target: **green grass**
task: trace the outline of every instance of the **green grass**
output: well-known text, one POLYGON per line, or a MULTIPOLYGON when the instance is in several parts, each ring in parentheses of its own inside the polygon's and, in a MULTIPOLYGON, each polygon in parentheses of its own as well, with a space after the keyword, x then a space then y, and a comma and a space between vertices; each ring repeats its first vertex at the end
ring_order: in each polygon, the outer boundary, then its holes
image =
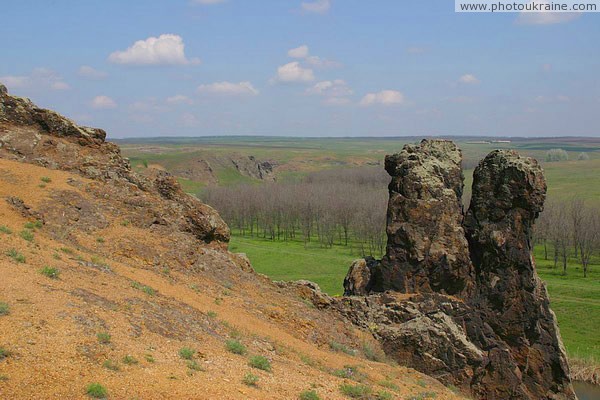
POLYGON ((247 373, 243 378, 242 381, 245 385, 250 386, 257 386, 259 379, 259 377, 258 376, 251 373, 247 373))
POLYGON ((122 360, 123 363, 127 365, 135 365, 139 363, 139 361, 134 357, 130 355, 125 355, 122 360))
POLYGON ((179 350, 179 356, 183 359, 188 360, 192 360, 196 352, 195 350, 187 347, 184 347, 179 350))
POLYGON ((299 400, 321 400, 321 398, 317 393, 316 391, 312 390, 308 390, 301 392, 301 394, 299 396, 299 400))
POLYGON ((132 287, 145 293, 151 296, 153 296, 156 294, 156 290, 148 286, 147 286, 135 281, 134 280, 131 284, 132 287))
POLYGON ((232 353, 240 355, 244 355, 247 351, 245 346, 239 341, 234 339, 230 340, 226 340, 226 349, 232 353))
POLYGON ((111 342, 111 336, 109 333, 105 332, 101 332, 97 334, 97 339, 100 344, 110 344, 111 342))
POLYGON ((29 242, 31 242, 35 239, 34 238, 33 232, 27 229, 25 229, 18 234, 25 240, 29 242))
POLYGON ((45 183, 49 183, 53 180, 49 177, 41 177, 40 180, 45 183))
POLYGON ((263 356, 254 356, 250 358, 249 362, 249 366, 252 366, 250 367, 270 372, 272 369, 271 364, 269 360, 263 356))
POLYGON ((340 392, 344 395, 352 399, 369 400, 372 398, 373 389, 369 386, 360 384, 356 385, 346 384, 342 384, 340 387, 340 392))
POLYGON ((105 387, 98 383, 92 383, 87 386, 86 390, 86 394, 90 397, 96 399, 104 399, 107 397, 108 393, 107 389, 105 387))
POLYGON ((10 311, 10 308, 8 304, 4 302, 0 302, 0 316, 8 315, 10 311))
POLYGON ((60 275, 60 271, 56 268, 47 266, 44 266, 39 272, 43 275, 49 278, 54 279, 58 279, 60 275))
POLYGON ((8 235, 12 234, 12 230, 8 227, 5 225, 0 225, 0 233, 8 234, 8 235))
POLYGON ((103 362, 102 366, 107 369, 115 372, 120 370, 120 368, 117 362, 114 361, 109 359, 103 362))
POLYGON ((16 250, 17 249, 9 249, 6 253, 6 255, 13 259, 15 262, 20 263, 25 263, 26 259, 24 255, 16 250))

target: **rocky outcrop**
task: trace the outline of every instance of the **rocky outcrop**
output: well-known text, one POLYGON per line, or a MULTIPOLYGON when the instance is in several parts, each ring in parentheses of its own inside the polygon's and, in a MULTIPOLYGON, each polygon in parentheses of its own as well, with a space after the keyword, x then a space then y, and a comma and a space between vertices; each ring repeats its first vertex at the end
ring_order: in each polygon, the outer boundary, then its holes
POLYGON ((273 171, 274 164, 269 161, 258 161, 253 155, 247 156, 240 155, 232 158, 231 161, 236 169, 241 175, 260 180, 270 181, 274 181, 275 177, 273 171))
MULTIPOLYGON (((205 242, 226 243, 229 239, 229 229, 215 210, 183 192, 177 180, 167 173, 149 168, 143 176, 132 172, 129 161, 121 156, 120 149, 115 144, 105 141, 106 132, 100 129, 79 126, 72 121, 53 111, 38 108, 28 99, 10 96, 5 86, 0 84, 0 158, 6 158, 35 164, 49 168, 75 172, 89 179, 110 183, 115 189, 110 191, 112 196, 122 198, 124 204, 143 204, 146 213, 154 216, 139 222, 143 228, 155 224, 161 224, 181 232, 191 233, 194 238, 205 242)), ((94 192, 93 186, 89 188, 90 192, 94 192)), ((107 192, 101 196, 109 196, 107 192)))
POLYGON ((471 204, 464 220, 461 206, 462 180, 460 152, 452 142, 424 140, 419 146, 408 145, 398 154, 386 157, 386 169, 392 177, 388 210, 388 242, 386 256, 379 262, 357 261, 352 265, 344 283, 347 296, 332 305, 355 324, 369 328, 388 354, 401 362, 468 391, 478 399, 574 399, 565 352, 545 287, 536 274, 531 242, 532 225, 543 208, 546 192, 546 185, 542 170, 534 159, 520 157, 515 151, 493 151, 475 169, 471 204))

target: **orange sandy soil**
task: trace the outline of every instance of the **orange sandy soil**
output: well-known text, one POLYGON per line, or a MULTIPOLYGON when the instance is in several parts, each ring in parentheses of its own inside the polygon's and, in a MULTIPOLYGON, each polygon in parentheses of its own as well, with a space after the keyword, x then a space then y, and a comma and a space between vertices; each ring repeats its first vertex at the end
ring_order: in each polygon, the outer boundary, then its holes
POLYGON ((77 237, 82 248, 69 248, 69 244, 51 239, 42 228, 34 229, 34 241, 28 242, 19 235, 28 221, 3 200, 9 196, 16 196, 35 209, 55 190, 78 190, 67 184, 68 177, 86 180, 68 173, 0 159, 0 224, 12 229, 12 234, 0 233, 0 302, 9 303, 9 314, 0 317, 0 347, 10 352, 7 358, 0 359, 0 399, 84 399, 87 385, 93 382, 101 383, 108 391, 108 399, 296 399, 303 390, 315 390, 322 399, 344 399, 339 388, 341 384, 357 382, 332 376, 331 371, 348 365, 357 366, 364 375, 363 383, 372 386, 375 393, 382 390, 389 391, 393 398, 406 399, 428 392, 436 394, 436 399, 461 399, 436 381, 413 370, 387 363, 379 363, 333 351, 299 339, 288 324, 277 324, 277 315, 285 313, 285 306, 264 292, 244 289, 244 282, 227 289, 202 276, 195 277, 193 290, 187 276, 175 271, 156 272, 136 267, 136 262, 118 262, 99 249, 124 236, 135 237, 144 232, 114 223, 100 233, 77 237), (186 323, 200 325, 207 331, 202 340, 192 341, 185 340, 180 328, 160 319, 164 303, 186 323), (272 361, 272 373, 254 369, 247 364, 250 355, 263 355, 272 361), (225 338, 236 337, 248 348, 248 355, 235 355, 225 349, 225 338), (203 371, 193 371, 178 353, 184 345, 197 351, 194 358, 203 371), (155 309, 157 314, 154 330, 131 322, 155 309), (60 269, 59 279, 52 279, 39 273, 45 265, 60 269), (91 268, 87 262, 100 254, 110 269, 91 268), (248 372, 259 376, 258 387, 243 385, 242 379, 248 372), (6 254, 13 248, 25 256, 26 261, 20 264, 6 254), (132 280, 151 287, 157 292, 149 294, 132 286, 132 280), (101 331, 111 334, 110 344, 101 344, 96 337, 101 331), (106 360, 112 360, 120 369, 114 372, 102 366, 106 360), (125 355, 133 356, 139 363, 128 366, 122 361, 125 355), (395 389, 384 388, 379 384, 383 381, 393 382, 395 389), (41 188, 40 177, 49 177, 52 181, 41 188), (260 311, 249 309, 255 304, 264 304, 260 311), (273 314, 268 318, 260 318, 261 313, 273 314))

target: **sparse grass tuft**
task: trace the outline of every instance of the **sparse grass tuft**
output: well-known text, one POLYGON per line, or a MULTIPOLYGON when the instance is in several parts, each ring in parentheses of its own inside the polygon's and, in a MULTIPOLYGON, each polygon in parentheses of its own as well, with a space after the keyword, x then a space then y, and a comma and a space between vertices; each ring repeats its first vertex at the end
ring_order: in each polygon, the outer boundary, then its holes
POLYGON ((45 176, 43 177, 41 177, 40 180, 45 183, 49 183, 53 180, 49 177, 45 176))
POLYGON ((242 381, 245 385, 250 386, 256 387, 258 383, 259 379, 259 377, 258 376, 251 373, 247 373, 242 380, 242 381))
POLYGON ((205 369, 198 363, 194 360, 190 360, 187 364, 188 368, 192 371, 205 371, 205 369))
POLYGON ((8 315, 10 311, 10 308, 8 304, 4 302, 0 302, 0 316, 8 315))
POLYGON ((388 389, 395 390, 393 391, 397 391, 401 388, 400 387, 390 380, 386 380, 378 382, 379 385, 388 389))
POLYGON ((119 371, 120 369, 117 362, 114 361, 109 359, 109 360, 104 361, 103 365, 102 366, 107 369, 113 371, 119 371))
POLYGON ((97 336, 98 342, 101 344, 109 344, 111 341, 111 336, 109 333, 105 332, 101 332, 97 334, 97 336))
POLYGON ((346 365, 343 369, 333 370, 332 375, 342 378, 355 380, 360 382, 367 378, 365 374, 359 371, 358 367, 346 365))
POLYGON ((104 399, 106 398, 108 393, 106 388, 100 384, 98 383, 92 383, 87 386, 86 390, 86 394, 90 397, 96 399, 104 399))
POLYGON ((407 397, 406 400, 418 400, 433 399, 437 397, 437 394, 434 392, 423 392, 416 395, 407 397))
POLYGON ((9 249, 6 253, 6 255, 12 258, 15 262, 20 263, 25 263, 26 260, 24 255, 20 253, 15 249, 9 249))
POLYGON ((254 368, 262 370, 269 372, 272 370, 271 364, 269 360, 263 356, 252 356, 249 361, 249 365, 254 368))
POLYGON ((9 380, 9 377, 6 375, 4 375, 0 374, 0 382, 4 382, 9 380))
POLYGON ((31 242, 34 240, 34 236, 32 232, 32 231, 26 229, 20 232, 20 237, 29 242, 31 242))
POLYGON ((196 352, 195 350, 187 347, 184 347, 179 350, 179 356, 183 359, 188 360, 192 360, 196 352))
POLYGON ((386 354, 377 347, 371 343, 365 341, 362 345, 363 355, 369 360, 379 362, 384 362, 386 359, 386 354))
POLYGON ((150 363, 155 363, 155 360, 152 354, 146 354, 145 356, 145 360, 150 363))
POLYGON ((570 364, 571 376, 573 380, 587 382, 594 385, 600 385, 600 367, 597 362, 593 359, 583 359, 573 358, 569 360, 570 364))
POLYGON ((393 396, 390 392, 384 391, 379 391, 377 394, 376 398, 379 400, 393 400, 393 396))
POLYGON ((0 361, 10 356, 10 351, 2 347, 0 347, 0 361))
POLYGON ((33 222, 29 222, 25 223, 24 228, 30 230, 32 230, 39 229, 43 227, 43 223, 41 220, 37 220, 33 222))
POLYGON ((312 390, 308 390, 301 392, 301 394, 299 396, 299 400, 321 400, 320 396, 318 395, 316 391, 312 390))
POLYGON ((74 253, 74 251, 72 249, 64 247, 60 248, 60 250, 61 251, 66 254, 73 255, 74 253))
POLYGON ((338 342, 333 341, 329 344, 331 349, 337 352, 342 352, 349 355, 356 355, 356 350, 350 348, 343 344, 338 342))
POLYGON ((373 391, 370 386, 358 384, 359 385, 343 384, 339 387, 342 394, 353 399, 368 400, 372 398, 373 391))
POLYGON ((138 290, 140 290, 147 294, 151 296, 153 296, 156 294, 156 290, 148 286, 142 285, 141 283, 134 281, 133 281, 131 285, 134 288, 138 290))
POLYGON ((233 340, 228 340, 226 343, 226 349, 232 353, 240 355, 244 355, 247 351, 246 348, 240 341, 232 339, 233 340))
POLYGON ((216 318, 217 317, 217 313, 214 311, 208 311, 207 316, 212 319, 216 318))
POLYGON ((97 236, 96 241, 101 244, 104 243, 105 243, 105 239, 102 237, 98 237, 97 236))
POLYGON ((423 380, 422 379, 418 379, 416 383, 420 386, 425 388, 426 386, 427 388, 427 383, 423 380))
POLYGON ((5 225, 0 225, 0 233, 8 234, 8 235, 12 234, 12 230, 5 225))
POLYGON ((42 275, 43 275, 49 278, 54 279, 58 279, 60 274, 60 272, 57 268, 46 266, 39 271, 42 275))
POLYGON ((134 365, 138 364, 138 360, 132 356, 130 355, 126 355, 122 360, 123 363, 127 365, 134 365))

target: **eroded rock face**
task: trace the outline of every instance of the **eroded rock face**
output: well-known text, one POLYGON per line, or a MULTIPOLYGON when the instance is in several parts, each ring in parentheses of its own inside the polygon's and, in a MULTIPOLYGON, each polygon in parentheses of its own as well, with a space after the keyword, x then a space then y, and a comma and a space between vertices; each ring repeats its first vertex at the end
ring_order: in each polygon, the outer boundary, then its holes
POLYGON ((353 263, 344 283, 346 294, 359 297, 348 297, 332 302, 333 306, 355 324, 369 328, 388 354, 397 360, 446 382, 462 388, 478 399, 574 399, 565 352, 545 287, 536 274, 531 245, 532 225, 543 208, 546 192, 546 185, 542 170, 536 161, 505 150, 491 152, 475 170, 471 204, 464 221, 461 207, 462 181, 459 150, 450 142, 425 140, 419 146, 407 145, 401 153, 386 158, 386 169, 392 177, 388 210, 388 243, 386 257, 369 269, 365 260, 353 263))
MULTIPOLYGON (((28 99, 10 96, 5 86, 0 84, 0 157, 36 164, 49 168, 75 172, 87 178, 111 184, 111 193, 98 193, 98 196, 120 197, 125 204, 144 209, 148 221, 140 221, 140 227, 146 224, 155 224, 167 227, 180 232, 185 232, 204 242, 226 243, 229 239, 229 229, 215 210, 185 193, 175 178, 165 172, 148 168, 149 172, 143 176, 133 172, 127 159, 122 157, 118 146, 105 140, 107 133, 100 129, 79 126, 72 121, 53 111, 38 108, 28 99)), ((70 202, 69 194, 61 194, 63 202, 70 202)), ((95 194, 95 185, 90 185, 89 191, 95 194)), ((96 229, 95 224, 90 224, 88 229, 96 229)))
POLYGON ((400 153, 386 157, 385 168, 392 178, 389 188, 390 195, 387 216, 387 229, 388 241, 386 254, 379 267, 373 271, 372 289, 376 291, 393 290, 406 293, 435 292, 466 297, 472 292, 474 279, 467 243, 462 225, 463 218, 461 199, 463 188, 463 176, 461 166, 461 152, 453 142, 441 140, 423 140, 420 145, 407 145, 400 153))

